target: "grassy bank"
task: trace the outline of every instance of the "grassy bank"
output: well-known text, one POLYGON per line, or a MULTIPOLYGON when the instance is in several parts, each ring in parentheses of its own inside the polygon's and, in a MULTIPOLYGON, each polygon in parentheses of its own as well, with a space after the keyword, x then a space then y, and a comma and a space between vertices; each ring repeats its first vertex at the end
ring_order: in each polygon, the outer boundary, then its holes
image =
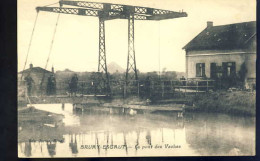
POLYGON ((186 111, 203 112, 214 112, 231 114, 236 115, 246 115, 255 116, 255 112, 256 106, 255 102, 256 100, 255 93, 253 93, 242 91, 232 91, 234 92, 218 91, 220 92, 215 92, 194 96, 193 100, 192 101, 194 105, 195 106, 189 107, 187 107, 186 111))

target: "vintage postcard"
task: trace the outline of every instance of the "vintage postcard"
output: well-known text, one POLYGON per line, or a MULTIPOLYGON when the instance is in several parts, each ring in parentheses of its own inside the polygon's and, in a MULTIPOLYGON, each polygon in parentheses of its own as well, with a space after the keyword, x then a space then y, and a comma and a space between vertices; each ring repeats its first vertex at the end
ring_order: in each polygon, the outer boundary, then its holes
POLYGON ((134 0, 88 0, 84 1, 70 0, 18 0, 18 108, 18 136, 17 145, 19 158, 48 158, 93 157, 127 157, 150 156, 255 156, 256 106, 256 0, 134 0))

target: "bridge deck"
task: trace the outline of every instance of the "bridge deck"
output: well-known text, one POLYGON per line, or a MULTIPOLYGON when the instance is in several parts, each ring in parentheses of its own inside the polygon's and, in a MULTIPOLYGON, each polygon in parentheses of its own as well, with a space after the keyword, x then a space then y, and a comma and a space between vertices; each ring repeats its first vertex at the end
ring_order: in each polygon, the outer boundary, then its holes
POLYGON ((106 106, 104 107, 120 108, 125 108, 137 110, 143 110, 151 112, 160 111, 183 111, 183 105, 181 104, 164 105, 163 106, 161 105, 135 105, 127 104, 119 106, 115 106, 107 104, 103 106, 106 106))
POLYGON ((71 103, 75 104, 76 103, 100 103, 100 101, 107 99, 111 98, 110 97, 105 95, 80 95, 75 96, 61 95, 58 95, 54 96, 30 96, 29 98, 32 104, 44 104, 61 103, 71 103))

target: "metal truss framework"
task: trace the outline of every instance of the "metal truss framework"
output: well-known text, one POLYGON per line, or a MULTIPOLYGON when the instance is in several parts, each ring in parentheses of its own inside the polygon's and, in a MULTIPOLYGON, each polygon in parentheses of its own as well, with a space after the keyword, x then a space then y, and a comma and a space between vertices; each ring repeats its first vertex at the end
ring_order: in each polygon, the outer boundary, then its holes
POLYGON ((109 96, 110 90, 109 79, 107 69, 106 57, 105 40, 105 22, 103 18, 99 18, 99 55, 98 68, 98 72, 102 73, 101 74, 101 80, 97 80, 97 82, 98 82, 102 81, 103 82, 98 84, 99 88, 105 88, 105 91, 109 93, 107 93, 109 96), (102 74, 104 73, 105 75, 102 74))
POLYGON ((38 7, 35 9, 42 11, 54 12, 58 13, 71 14, 86 16, 91 16, 104 17, 106 21, 107 20, 114 19, 128 19, 130 13, 134 14, 134 19, 137 20, 160 20, 178 18, 183 17, 187 17, 187 13, 185 12, 177 12, 166 10, 144 7, 125 5, 118 4, 104 3, 91 2, 81 1, 60 1, 60 7, 38 7), (62 8, 63 5, 67 5, 79 7, 81 8, 62 8))
POLYGON ((55 12, 56 13, 71 14, 85 16, 90 16, 99 17, 99 57, 98 72, 105 72, 105 85, 106 91, 110 91, 109 80, 107 70, 106 58, 105 45, 105 20, 122 19, 128 19, 128 55, 127 60, 126 81, 126 86, 131 78, 133 80, 138 80, 135 55, 134 42, 134 20, 156 20, 154 21, 169 19, 184 17, 188 17, 186 12, 177 12, 152 8, 126 5, 106 3, 89 2, 83 1, 66 1, 60 0, 60 7, 37 7, 36 10, 39 11, 55 12), (77 8, 64 8, 63 5, 77 6, 77 8))
POLYGON ((134 40, 134 16, 132 13, 130 16, 129 14, 128 25, 128 54, 127 61, 126 78, 126 84, 128 84, 128 80, 138 80, 136 65, 135 53, 134 40))

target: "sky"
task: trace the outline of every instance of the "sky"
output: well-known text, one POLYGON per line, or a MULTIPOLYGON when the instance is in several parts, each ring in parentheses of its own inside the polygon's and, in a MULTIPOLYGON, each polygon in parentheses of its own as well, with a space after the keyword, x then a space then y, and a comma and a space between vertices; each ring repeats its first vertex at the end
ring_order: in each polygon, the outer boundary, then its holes
MULTIPOLYGON (((135 48, 137 69, 142 72, 159 71, 163 70, 185 72, 185 52, 182 48, 206 27, 206 21, 213 21, 213 26, 252 21, 256 21, 256 0, 156 0, 88 0, 91 2, 107 2, 111 3, 141 6, 176 11, 182 10, 188 14, 188 17, 158 21, 135 21, 135 48)), ((49 71, 53 65, 55 70, 63 70, 67 68, 76 71, 97 71, 98 65, 98 17, 93 17, 61 14, 59 20, 47 68, 49 71)), ((28 57, 26 68, 28 68, 30 63, 40 67, 45 68, 58 15, 57 13, 46 12, 40 11, 38 17, 28 57)), ((35 19, 37 13, 35 9, 38 6, 43 6, 59 2, 56 0, 18 0, 18 71, 23 70, 35 19)), ((127 20, 111 20, 105 22, 107 64, 114 62, 126 69, 128 43, 127 28, 128 30, 127 20)), ((67 8, 73 6, 63 6, 67 8)), ((52 5, 53 7, 58 5, 52 5)))

